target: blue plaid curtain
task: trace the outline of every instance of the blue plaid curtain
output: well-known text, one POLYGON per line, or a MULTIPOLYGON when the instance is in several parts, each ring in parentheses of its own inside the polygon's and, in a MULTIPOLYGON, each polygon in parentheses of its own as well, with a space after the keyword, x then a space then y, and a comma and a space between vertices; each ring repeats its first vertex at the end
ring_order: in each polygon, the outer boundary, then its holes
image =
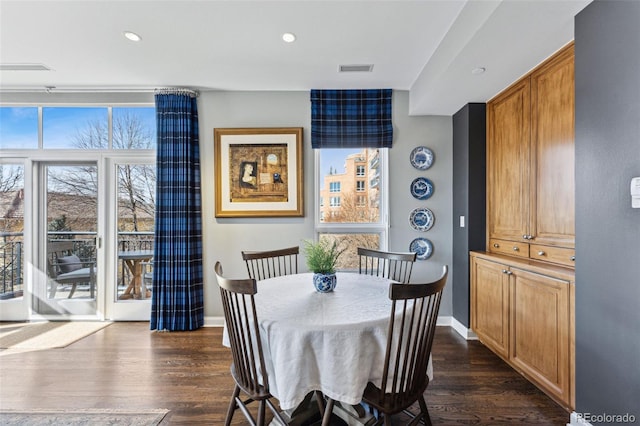
POLYGON ((311 93, 311 138, 312 148, 391 148, 393 136, 392 115, 392 89, 344 90, 319 90, 313 89, 311 93))
POLYGON ((157 186, 152 306, 150 326, 152 330, 195 330, 204 324, 201 203, 198 117, 196 92, 184 90, 163 89, 155 92, 157 123, 157 186))

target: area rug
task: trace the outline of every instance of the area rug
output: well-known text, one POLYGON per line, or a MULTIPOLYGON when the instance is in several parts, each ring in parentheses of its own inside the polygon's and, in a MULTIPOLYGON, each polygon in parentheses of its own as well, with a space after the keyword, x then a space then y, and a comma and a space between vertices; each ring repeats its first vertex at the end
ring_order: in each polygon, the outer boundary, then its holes
POLYGON ((3 323, 0 327, 0 349, 13 350, 39 350, 65 347, 108 326, 112 322, 86 321, 73 321, 69 322, 45 322, 23 323, 3 323))
POLYGON ((35 410, 0 410, 0 424, 10 426, 24 425, 35 426, 57 426, 61 425, 70 426, 104 426, 108 425, 127 426, 159 426, 169 410, 163 409, 129 410, 111 409, 79 409, 71 410, 37 409, 35 410))

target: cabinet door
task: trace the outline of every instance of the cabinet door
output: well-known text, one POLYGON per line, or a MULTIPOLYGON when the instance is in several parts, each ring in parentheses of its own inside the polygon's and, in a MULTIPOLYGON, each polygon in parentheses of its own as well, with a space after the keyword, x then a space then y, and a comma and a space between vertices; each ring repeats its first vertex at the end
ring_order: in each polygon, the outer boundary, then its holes
POLYGON ((501 264, 472 257, 471 264, 471 326, 481 341, 504 359, 508 359, 509 341, 509 282, 505 266, 501 264))
POLYGON ((487 218, 489 238, 497 238, 523 242, 522 236, 528 234, 529 208, 529 190, 530 108, 530 92, 529 79, 524 79, 490 102, 487 106, 488 133, 487 146, 487 218))
POLYGON ((511 267, 512 292, 511 297, 511 330, 510 341, 512 365, 550 394, 555 397, 566 406, 570 404, 570 327, 569 282, 511 267))
POLYGON ((531 75, 532 128, 531 159, 531 180, 532 188, 530 232, 537 244, 551 245, 570 248, 574 247, 575 222, 574 191, 575 186, 574 173, 574 66, 573 45, 562 52, 531 75))

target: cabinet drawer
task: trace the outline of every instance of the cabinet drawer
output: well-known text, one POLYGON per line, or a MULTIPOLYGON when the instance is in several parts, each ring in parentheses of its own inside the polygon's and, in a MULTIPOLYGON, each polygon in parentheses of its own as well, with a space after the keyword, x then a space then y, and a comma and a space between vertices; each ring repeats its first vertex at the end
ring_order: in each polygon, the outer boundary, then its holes
POLYGON ((575 264, 575 250, 573 249, 564 248, 531 244, 530 247, 530 257, 533 259, 541 260, 555 263, 573 267, 575 264))
POLYGON ((505 240, 494 239, 490 239, 489 244, 489 248, 491 252, 527 258, 529 257, 529 243, 516 242, 505 240))

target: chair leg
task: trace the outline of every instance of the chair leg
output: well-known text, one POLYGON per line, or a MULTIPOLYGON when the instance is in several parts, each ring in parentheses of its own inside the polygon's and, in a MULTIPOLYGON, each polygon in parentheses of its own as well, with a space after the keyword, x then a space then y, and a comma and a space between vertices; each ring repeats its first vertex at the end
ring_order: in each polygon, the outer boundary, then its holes
POLYGON ((266 408, 264 400, 260 400, 259 403, 258 413, 257 420, 257 426, 265 426, 265 408, 266 408))
POLYGON ((322 426, 329 426, 333 409, 334 403, 335 402, 332 398, 328 398, 326 406, 324 411, 322 423, 322 426))
POLYGON ((72 284, 72 287, 70 292, 68 296, 68 298, 72 298, 72 297, 76 290, 77 284, 72 284))
POLYGON ((421 395, 418 400, 421 408, 422 413, 422 417, 426 426, 432 426, 431 420, 429 414, 425 399, 423 395, 421 395))
POLYGON ((391 420, 391 416, 386 414, 384 414, 384 426, 392 426, 391 420))
POLYGON ((227 415, 225 422, 225 426, 230 426, 234 413, 237 407, 236 400, 237 397, 239 396, 240 390, 239 386, 236 385, 228 408, 227 415))
POLYGON ((57 286, 58 284, 54 281, 50 283, 49 297, 50 299, 54 299, 57 291, 57 286))

